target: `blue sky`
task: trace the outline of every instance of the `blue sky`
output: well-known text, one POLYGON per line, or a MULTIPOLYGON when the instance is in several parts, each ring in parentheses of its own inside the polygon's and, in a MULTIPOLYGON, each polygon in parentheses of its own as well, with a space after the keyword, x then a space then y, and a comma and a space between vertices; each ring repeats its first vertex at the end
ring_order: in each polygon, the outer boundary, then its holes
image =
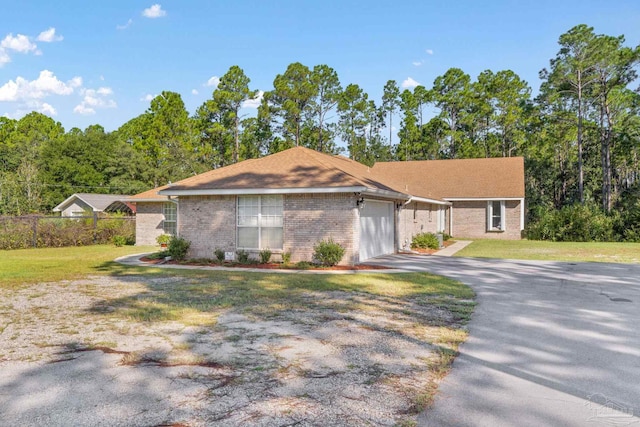
POLYGON ((214 87, 206 84, 223 74, 233 65, 239 65, 251 79, 251 89, 271 90, 274 77, 296 60, 310 67, 324 63, 336 69, 343 85, 358 83, 378 102, 386 80, 395 79, 398 84, 416 82, 430 87, 434 79, 452 67, 459 67, 475 78, 481 71, 511 69, 528 81, 535 94, 539 86, 538 73, 557 52, 559 36, 575 25, 583 23, 593 26, 597 33, 626 36, 627 45, 640 44, 640 2, 636 0, 595 1, 591 0, 486 1, 303 1, 210 1, 168 0, 95 2, 83 0, 11 2, 0 0, 0 115, 17 118, 32 110, 44 112, 62 123, 66 129, 99 123, 111 131, 145 111, 149 104, 149 96, 168 90, 179 92, 191 114, 209 97, 214 87))

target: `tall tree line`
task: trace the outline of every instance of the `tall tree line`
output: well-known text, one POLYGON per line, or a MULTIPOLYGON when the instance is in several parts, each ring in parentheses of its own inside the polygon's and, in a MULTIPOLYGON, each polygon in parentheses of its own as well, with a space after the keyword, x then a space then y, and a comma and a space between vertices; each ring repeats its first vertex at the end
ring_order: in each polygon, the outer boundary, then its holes
POLYGON ((603 213, 640 212, 640 96, 636 86, 640 47, 628 47, 623 36, 597 35, 591 27, 580 24, 559 37, 559 52, 540 73, 542 81, 538 95, 533 99, 530 85, 511 70, 484 71, 474 78, 456 67, 437 77, 430 87, 422 86, 401 90, 395 80, 385 82, 380 100, 372 99, 358 84, 341 82, 337 72, 325 63, 311 67, 294 62, 274 78, 272 89, 261 93, 251 86, 251 79, 235 64, 223 75, 210 97, 191 116, 178 93, 165 91, 151 101, 148 110, 109 133, 98 125, 66 131, 50 118, 34 112, 18 120, 0 118, 0 215, 47 211, 73 192, 135 193, 214 168, 300 146, 334 154, 342 153, 369 165, 377 161, 524 156, 530 219, 535 220, 539 213, 572 205, 596 205, 603 213), (258 104, 257 112, 247 115, 246 103, 258 104))

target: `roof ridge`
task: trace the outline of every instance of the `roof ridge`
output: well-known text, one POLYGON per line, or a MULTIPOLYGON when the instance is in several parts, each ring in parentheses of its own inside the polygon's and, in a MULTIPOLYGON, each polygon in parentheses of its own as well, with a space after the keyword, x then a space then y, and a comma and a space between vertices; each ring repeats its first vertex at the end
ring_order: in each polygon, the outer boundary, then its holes
MULTIPOLYGON (((320 154, 328 157, 334 160, 342 160, 338 157, 341 157, 350 162, 356 163, 361 166, 366 166, 369 173, 371 169, 370 167, 344 156, 338 155, 332 155, 320 152, 316 150, 306 149, 314 153, 312 155, 317 158, 315 159, 326 166, 328 165, 322 158, 318 159, 315 154, 320 154)), ((351 177, 364 186, 368 184, 358 177, 351 173, 345 170, 334 165, 329 165, 333 169, 338 169, 344 174, 351 177)), ((374 179, 372 180, 378 183, 390 187, 386 183, 374 179)))

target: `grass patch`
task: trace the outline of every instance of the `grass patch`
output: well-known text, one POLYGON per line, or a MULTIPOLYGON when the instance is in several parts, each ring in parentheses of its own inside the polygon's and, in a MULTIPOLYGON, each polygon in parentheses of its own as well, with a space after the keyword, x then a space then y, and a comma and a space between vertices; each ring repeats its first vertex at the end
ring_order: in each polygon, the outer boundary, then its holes
MULTIPOLYGON (((454 280, 425 273, 334 275, 330 274, 306 275, 267 274, 246 272, 210 271, 187 270, 179 272, 183 277, 172 280, 146 280, 145 291, 134 295, 107 301, 116 310, 109 314, 127 319, 144 322, 177 321, 187 325, 207 324, 214 325, 218 315, 227 310, 233 310, 264 319, 294 310, 304 310, 311 305, 325 309, 335 310, 335 302, 330 299, 326 300, 321 296, 310 299, 309 293, 323 293, 335 291, 370 295, 378 299, 380 306, 388 303, 389 299, 393 300, 393 308, 388 310, 390 314, 403 313, 414 303, 423 304, 431 298, 435 298, 435 304, 451 311, 457 323, 467 320, 473 307, 465 301, 474 298, 474 293, 470 288, 454 280)), ((363 309, 357 301, 343 300, 340 308, 347 311, 363 309)), ((172 278, 170 270, 152 272, 152 276, 172 278)), ((128 272, 138 273, 136 269, 126 268, 113 274, 126 276, 128 272)), ((95 312, 104 312, 102 304, 95 307, 95 312)))
POLYGON ((508 241, 498 240, 477 240, 454 255, 460 257, 474 257, 534 260, 592 262, 629 263, 640 263, 640 243, 604 242, 560 242, 517 240, 508 241))
POLYGON ((111 272, 109 266, 115 258, 126 255, 152 251, 155 247, 137 247, 129 246, 117 247, 110 245, 95 245, 95 246, 6 250, 0 251, 0 288, 11 288, 26 284, 67 280, 72 280, 94 274, 107 274, 111 272))

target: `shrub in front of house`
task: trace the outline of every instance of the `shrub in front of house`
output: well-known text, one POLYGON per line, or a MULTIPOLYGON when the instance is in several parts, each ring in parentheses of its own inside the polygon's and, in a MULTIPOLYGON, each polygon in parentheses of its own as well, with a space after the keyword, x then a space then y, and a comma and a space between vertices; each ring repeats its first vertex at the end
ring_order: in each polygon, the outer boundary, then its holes
POLYGON ((438 237, 434 233, 430 233, 420 233, 413 236, 411 246, 414 249, 418 248, 419 249, 439 249, 439 244, 438 237))
POLYGON ((217 248, 214 252, 216 258, 218 262, 218 263, 222 264, 224 262, 225 258, 225 253, 223 249, 217 248))
POLYGON ((261 262, 262 264, 266 264, 270 262, 272 254, 271 250, 267 249, 264 249, 259 252, 260 263, 261 262))
POLYGON ((291 260, 291 252, 288 251, 281 254, 282 262, 282 263, 286 265, 290 264, 291 260))
POLYGON ((331 237, 327 240, 323 240, 317 243, 314 247, 313 259, 324 266, 333 266, 339 263, 344 256, 345 250, 343 246, 336 242, 331 237))
POLYGON ((188 251, 190 247, 190 242, 183 238, 174 236, 169 240, 167 251, 171 257, 175 260, 181 261, 185 259, 187 255, 188 251))
POLYGON ((242 264, 248 264, 249 262, 249 254, 247 251, 243 250, 237 250, 236 253, 238 262, 242 264))

